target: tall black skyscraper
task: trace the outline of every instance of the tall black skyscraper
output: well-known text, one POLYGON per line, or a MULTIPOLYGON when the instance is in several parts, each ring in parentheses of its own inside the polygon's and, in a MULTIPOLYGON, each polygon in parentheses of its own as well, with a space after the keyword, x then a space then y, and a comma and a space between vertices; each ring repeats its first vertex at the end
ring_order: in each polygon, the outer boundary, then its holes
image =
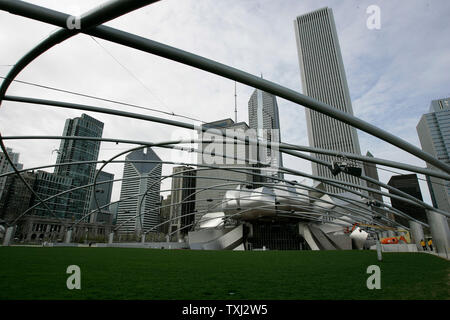
MULTIPOLYGON (((72 162, 89 161, 97 161, 99 152, 100 145, 100 141, 68 139, 62 139, 58 153, 57 164, 72 162)), ((65 125, 63 133, 64 136, 95 137, 101 137, 102 135, 104 124, 98 120, 82 113, 82 116, 72 119, 67 119, 65 125)), ((89 163, 87 164, 65 165, 55 167, 55 174, 72 178, 72 188, 78 187, 92 183, 95 173, 96 163, 89 163)), ((77 219, 89 212, 91 193, 92 188, 84 188, 72 191, 69 202, 69 211, 75 214, 77 219)))
MULTIPOLYGON (((388 185, 393 187, 414 197, 422 201, 423 201, 422 195, 416 174, 408 174, 406 175, 396 175, 392 176, 388 183, 388 185)), ((395 199, 391 199, 392 208, 393 207, 405 213, 414 218, 423 222, 427 222, 426 212, 423 208, 395 199)), ((405 226, 409 228, 409 224, 407 220, 396 215, 395 220, 405 226)))

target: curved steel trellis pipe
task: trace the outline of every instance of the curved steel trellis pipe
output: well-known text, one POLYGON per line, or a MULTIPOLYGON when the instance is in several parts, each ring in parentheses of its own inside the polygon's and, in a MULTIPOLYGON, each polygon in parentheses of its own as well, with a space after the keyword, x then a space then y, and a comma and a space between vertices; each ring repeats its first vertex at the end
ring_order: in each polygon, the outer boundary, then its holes
MULTIPOLYGON (((85 161, 83 162, 67 163, 36 167, 22 170, 19 172, 24 172, 30 170, 38 169, 42 168, 53 167, 59 165, 81 164, 86 163, 104 163, 104 161, 85 161)), ((404 199, 395 195, 387 194, 374 189, 369 189, 369 191, 375 192, 383 195, 403 201, 410 202, 408 199, 404 199)), ((351 189, 346 189, 339 185, 335 185, 337 186, 351 192, 356 194, 367 198, 367 196, 360 193, 358 193, 351 189)), ((385 204, 382 205, 389 208, 394 211, 399 212, 403 218, 405 214, 385 204)), ((169 162, 167 161, 163 163, 173 164, 188 165, 192 165, 194 164, 184 163, 169 162)), ((1 176, 9 175, 10 174, 14 174, 14 171, 6 174, 0 175, 1 176)), ((116 163, 121 163, 126 162, 122 160, 120 161, 113 161, 116 163)), ((132 161, 135 162, 152 162, 150 161, 132 161)), ((312 190, 315 188, 304 186, 303 187, 309 188, 312 190)), ((322 190, 316 189, 316 191, 324 192, 322 190)), ((245 167, 240 169, 249 170, 245 167)), ((219 168, 217 167, 209 166, 212 168, 219 168)), ((259 175, 254 173, 247 173, 250 174, 259 175)), ((412 218, 407 216, 407 220, 412 218)), ((419 222, 421 224, 426 226, 426 224, 419 222)), ((231 170, 232 171, 236 171, 236 168, 231 170)), ((297 184, 299 187, 303 185, 297 184)), ((292 184, 292 182, 288 181, 287 182, 292 184)), ((329 194, 335 196, 337 195, 331 194, 329 194)), ((278 178, 273 178, 276 179, 278 178)))
MULTIPOLYGON (((230 183, 232 184, 224 184, 214 185, 214 186, 202 189, 194 193, 194 195, 200 192, 202 192, 209 189, 216 189, 216 187, 226 185, 235 185, 235 183, 230 183)), ((160 180, 177 175, 181 174, 180 173, 192 171, 196 171, 198 169, 192 169, 183 171, 167 176, 166 176, 160 180)), ((148 213, 146 212, 139 213, 139 211, 135 217, 132 217, 128 219, 129 220, 123 222, 122 225, 129 221, 130 221, 139 217, 143 214, 148 213)), ((143 199, 142 197, 140 203, 141 205, 144 199, 151 187, 149 187, 145 193, 143 199)), ((340 196, 339 198, 343 199, 343 200, 348 202, 348 200, 344 197, 340 196)), ((362 209, 369 211, 369 214, 372 214, 372 212, 366 208, 365 207, 362 209)), ((324 201, 320 199, 317 199, 323 202, 327 202, 329 201, 324 201)), ((279 179, 282 181, 287 182, 287 181, 283 179, 279 179)), ((271 187, 277 188, 276 186, 271 185, 271 187)), ((234 180, 232 179, 222 179, 225 180, 234 180)), ((247 181, 238 181, 244 183, 247 181)), ((187 196, 191 198, 192 195, 187 196)), ((214 206, 216 206, 221 203, 219 203, 214 206)), ((221 168, 225 171, 226 169, 221 168)), ((339 204, 338 207, 340 207, 339 204)), ((202 177, 197 177, 200 178, 202 177)), ((301 195, 304 196, 306 195, 301 195)))
MULTIPOLYGON (((409 219, 415 220, 408 216, 404 213, 394 209, 387 205, 383 204, 385 207, 389 207, 392 210, 399 213, 402 217, 409 219)), ((313 190, 323 192, 323 190, 316 189, 311 187, 301 185, 297 183, 295 185, 313 190)), ((355 190, 343 188, 345 189, 358 195, 367 198, 367 196, 363 194, 353 191, 355 190)), ((394 195, 386 194, 384 195, 404 201, 406 200, 402 198, 394 195)), ((167 161, 163 163, 173 164, 192 165, 192 164, 183 163, 167 162, 167 161)), ((104 163, 104 161, 86 161, 89 163, 104 163)), ((385 194, 374 189, 369 189, 369 191, 379 192, 381 194, 385 194)), ((227 169, 232 171, 243 172, 236 169, 227 169)), ((221 169, 218 167, 208 166, 213 169, 221 169)), ((263 176, 258 174, 246 172, 248 174, 263 176)), ((245 170, 249 170, 248 166, 243 168, 239 168, 245 170)), ((151 161, 132 161, 135 162, 153 162, 151 161)), ((329 195, 336 197, 337 195, 329 193, 329 195)), ((419 221, 416 221, 421 224, 427 226, 427 225, 419 221)), ((116 162, 126 162, 122 160, 120 161, 113 161, 116 162)), ((293 183, 289 181, 283 180, 291 184, 293 183)), ((336 185, 339 187, 344 188, 340 185, 336 185)), ((86 218, 84 216, 80 221, 86 218)), ((274 179, 279 180, 275 176, 274 179)), ((57 165, 53 165, 49 167, 56 166, 57 165)), ((204 165, 204 167, 209 167, 205 165, 204 165)), ((14 175, 14 172, 10 173, 14 175)), ((407 198, 406 201, 410 201, 407 198)), ((94 211, 88 214, 92 214, 94 211)), ((31 169, 26 169, 26 171, 31 169)), ((49 166, 44 166, 47 167, 49 166)))
MULTIPOLYGON (((404 192, 386 184, 382 183, 377 180, 361 175, 359 178, 363 179, 387 189, 392 191, 402 196, 401 201, 404 201, 420 207, 424 207, 429 210, 432 210, 446 216, 450 217, 450 213, 433 207, 422 201, 404 192)), ((303 174, 303 176, 308 177, 314 180, 318 180, 356 194, 361 195, 361 193, 355 193, 355 190, 350 189, 342 187, 341 185, 347 185, 357 189, 365 190, 371 192, 377 193, 391 198, 395 198, 396 196, 389 193, 385 193, 378 190, 354 184, 327 178, 321 177, 314 175, 307 175, 303 174)), ((299 171, 284 167, 279 167, 279 170, 282 172, 300 175, 298 173, 299 171)), ((313 158, 310 160, 329 167, 331 165, 324 161, 313 158)), ((234 160, 246 160, 241 158, 235 157, 230 157, 225 155, 219 154, 214 155, 219 156, 226 158, 230 158, 234 160)), ((299 154, 298 152, 290 152, 291 155, 303 158, 303 154, 299 154)), ((198 153, 202 152, 204 155, 205 151, 200 151, 196 149, 191 148, 190 150, 198 153)), ((367 198, 364 194, 363 196, 367 198)))
MULTIPOLYGON (((201 189, 197 193, 205 191, 209 189, 220 190, 229 190, 228 188, 222 189, 216 188, 218 187, 230 185, 235 185, 235 183, 223 183, 225 184, 220 184, 201 189)), ((155 209, 151 209, 150 211, 159 209, 163 207, 177 205, 184 202, 192 202, 185 200, 193 195, 190 195, 178 203, 164 206, 155 209)), ((340 207, 346 211, 349 209, 343 206, 328 202, 319 198, 315 198, 325 203, 329 203, 335 205, 336 207, 340 207)), ((355 220, 361 219, 360 218, 343 212, 340 212, 343 216, 347 216, 355 220)), ((172 218, 168 220, 169 221, 176 220, 184 216, 192 215, 198 212, 193 212, 185 215, 180 216, 172 218)), ((351 201, 354 205, 358 202, 353 199, 349 199, 345 197, 340 196, 342 200, 346 201, 353 200, 351 201)), ((362 215, 362 218, 370 219, 374 217, 371 216, 372 212, 365 208, 363 208, 369 212, 369 216, 362 215)), ((292 205, 290 206, 297 207, 307 208, 308 210, 312 210, 310 206, 296 205, 292 205)), ((222 203, 219 203, 205 211, 209 212, 212 208, 222 203)), ((143 233, 145 234, 157 227, 156 226, 143 233)), ((283 196, 280 198, 287 198, 298 199, 294 197, 289 197, 283 196)), ((159 226, 164 224, 168 221, 166 221, 158 225, 159 226)), ((324 208, 324 211, 328 212, 328 209, 324 208)), ((271 187, 277 188, 276 186, 271 185, 271 187)), ((262 193, 257 191, 253 190, 253 192, 262 193)), ((172 175, 174 176, 180 174, 178 173, 172 175)), ((400 223, 395 223, 403 227, 400 223)), ((355 211, 354 207, 351 211, 355 211)), ((140 214, 144 214, 149 212, 145 212, 140 214)), ((204 178, 203 176, 198 178, 204 178)), ((222 198, 217 200, 223 200, 222 198)), ((229 180, 234 180, 232 179, 226 179, 229 180)), ((283 190, 282 188, 278 188, 279 189, 283 190)), ((213 179, 215 178, 207 177, 213 179)), ((292 191, 294 193, 298 193, 293 191, 292 191)), ((301 194, 302 196, 306 195, 301 194)), ((314 210, 318 212, 320 211, 314 210)), ((193 170, 188 170, 191 171, 193 170)), ((356 210, 359 211, 361 210, 356 210)))
MULTIPOLYGON (((288 144, 289 148, 284 144, 280 146, 280 152, 288 154, 295 155, 287 151, 294 150, 336 156, 343 156, 347 158, 367 163, 371 163, 398 169, 404 170, 448 180, 450 180, 450 176, 440 171, 420 167, 384 159, 373 157, 362 156, 354 154, 338 152, 330 149, 322 149, 305 146, 288 144)), ((88 137, 66 136, 54 136, 34 135, 32 136, 3 136, 3 140, 44 139, 67 139, 88 140, 120 143, 146 145, 152 142, 146 141, 111 138, 88 137)), ((197 139, 178 139, 166 143, 171 144, 206 143, 214 142, 213 140, 197 139)), ((319 161, 319 159, 312 157, 300 152, 295 153, 307 160, 312 161, 315 159, 319 161)), ((8 100, 7 96, 4 100, 8 100)))
MULTIPOLYGON (((100 38, 153 54, 191 66, 239 82, 275 95, 295 103, 309 108, 343 122, 370 134, 398 147, 440 169, 447 173, 450 173, 450 166, 402 139, 358 118, 317 100, 269 81, 209 59, 132 34, 102 25, 96 26, 94 25, 103 23, 101 19, 95 19, 95 14, 92 14, 92 21, 89 29, 80 31, 100 38)), ((63 13, 48 11, 43 8, 40 12, 36 13, 35 17, 44 22, 55 24, 55 20, 51 16, 63 17, 63 13)), ((4 95, 7 86, 4 82, 0 88, 0 103, 4 95)), ((29 8, 15 14, 24 15, 32 8, 28 6, 29 8)), ((9 10, 11 13, 15 6, 11 2, 9 10)), ((11 76, 8 81, 12 81, 15 76, 11 76)), ((4 11, 5 6, 0 6, 4 11)), ((66 21, 69 16, 66 14, 66 21)), ((125 9, 122 14, 126 12, 125 9)))
MULTIPOLYGON (((145 146, 136 147, 139 148, 147 147, 149 145, 145 146)), ((150 145, 154 145, 156 144, 150 143, 148 144, 150 145)), ((106 165, 106 162, 105 161, 101 161, 105 163, 103 164, 106 165)), ((125 153, 128 151, 123 152, 125 153)), ((246 168, 247 170, 249 169, 247 168, 246 168)), ((137 148, 132 148, 135 149, 137 148)), ((191 140, 190 142, 192 142, 191 140)))
POLYGON ((22 176, 19 172, 17 168, 9 156, 8 152, 4 144, 0 132, 0 147, 2 150, 7 161, 12 168, 14 174, 18 175, 19 178, 24 185, 39 202, 39 204, 43 204, 50 213, 61 222, 62 225, 65 225, 63 221, 55 214, 54 210, 51 209, 46 202, 41 199, 41 198, 33 189, 22 176))
MULTIPOLYGON (((9 97, 10 101, 22 102, 49 105, 66 108, 72 108, 89 111, 124 116, 129 116, 133 118, 167 124, 177 126, 188 129, 205 130, 205 129, 194 125, 172 120, 137 114, 127 112, 96 107, 57 101, 52 101, 40 99, 9 97)), ((412 203, 420 204, 420 206, 439 213, 448 217, 450 216, 450 213, 437 209, 415 198, 411 199, 408 200, 412 203)), ((336 183, 345 184, 341 181, 319 177, 313 178, 313 175, 302 175, 302 176, 328 183, 325 181, 332 181, 336 183)), ((389 197, 395 197, 395 196, 387 193, 383 193, 378 190, 371 189, 370 191, 376 193, 389 197)), ((366 187, 352 184, 352 187, 369 191, 366 187)), ((279 168, 293 175, 295 170, 284 168, 279 168)), ((347 191, 354 192, 354 191, 342 187, 338 187, 347 191)), ((395 192, 401 193, 400 189, 395 192)))
POLYGON ((46 20, 62 28, 54 32, 26 54, 18 61, 8 73, 5 79, 0 86, 0 105, 9 86, 18 74, 30 63, 43 53, 58 44, 70 38, 75 35, 107 22, 120 16, 159 0, 111 0, 85 13, 79 17, 79 25, 75 28, 69 30, 69 19, 74 18, 69 15, 42 7, 21 1, 4 0, 0 2, 0 9, 5 10, 11 13, 25 16, 32 19, 39 20, 40 17, 45 17, 46 20))
MULTIPOLYGON (((427 205, 426 208, 430 210, 434 210, 444 215, 444 211, 434 208, 422 201, 418 202, 416 197, 413 196, 394 187, 384 183, 380 181, 364 175, 354 176, 358 178, 379 186, 391 191, 394 193, 412 201, 422 206, 427 205)), ((285 152, 288 154, 308 160, 322 165, 330 168, 332 164, 322 160, 308 156, 298 152, 285 152)), ((363 186, 359 187, 364 190, 363 186)), ((447 212, 447 216, 450 216, 448 213, 447 212)))
MULTIPOLYGON (((190 227, 195 227, 196 224, 198 224, 198 221, 187 225, 168 234, 169 237, 174 234, 174 233, 190 227)), ((242 214, 242 212, 241 212, 231 215, 222 217, 223 222, 224 224, 226 220, 233 218, 234 216, 242 214)), ((315 222, 322 222, 322 221, 313 217, 309 217, 305 220, 309 220, 315 222)), ((337 223, 330 221, 329 224, 333 224, 341 226, 345 226, 343 224, 337 223)), ((285 217, 296 218, 305 218, 298 215, 296 216, 292 215, 294 216, 287 216, 285 217)), ((217 219, 217 217, 213 217, 215 218, 210 218, 203 220, 206 221, 217 219)), ((259 206, 258 209, 263 209, 268 206, 259 206)), ((218 228, 216 227, 207 227, 203 229, 209 229, 218 228)), ((284 211, 286 210, 282 210, 280 211, 284 211)), ((250 210, 252 209, 247 209, 250 210)))
MULTIPOLYGON (((118 230, 123 225, 130 221, 138 218, 144 214, 149 213, 147 212, 158 210, 164 207, 170 206, 177 205, 184 202, 192 202, 186 200, 194 195, 207 190, 211 189, 218 190, 217 187, 229 185, 236 185, 236 183, 224 183, 226 184, 221 184, 208 187, 195 192, 184 199, 178 203, 159 207, 145 212, 140 212, 139 209, 135 217, 131 217, 127 220, 123 222, 113 230, 118 230)), ((165 176, 158 181, 153 183, 160 183, 163 179, 176 176, 179 177, 179 175, 185 172, 198 171, 198 169, 190 169, 175 173, 165 176)), ((351 202, 355 205, 361 207, 359 203, 353 199, 348 199, 345 197, 340 196, 338 197, 345 201, 352 200, 351 202)), ((368 211, 369 215, 364 218, 372 218, 372 212, 363 206, 363 210, 368 211)), ((218 170, 213 168, 203 168, 200 170, 218 170)), ((216 179, 211 177, 201 177, 197 176, 197 178, 216 179)), ((328 203, 330 202, 317 198, 316 199, 322 202, 328 203)), ((343 206, 332 204, 338 207, 342 207, 345 211, 347 208, 343 206)), ((239 180, 238 183, 244 183, 248 181, 239 180)), ((148 193, 150 188, 144 193, 144 198, 148 193)), ((278 187, 271 185, 271 187, 282 189, 278 187)), ((232 179, 220 179, 223 180, 227 180, 231 181, 232 179)), ((298 194, 305 197, 307 196, 303 194, 298 194)), ((173 219, 178 219, 181 217, 176 217, 173 219)), ((357 218, 353 216, 349 216, 352 218, 357 218)), ((148 233, 150 231, 146 231, 144 234, 148 233)), ((228 189, 220 189, 223 190, 230 190, 228 189)), ((152 191, 151 194, 156 192, 152 191)), ((287 197, 281 197, 284 198, 289 198, 287 197)), ((142 200, 143 202, 142 197, 141 202, 142 204, 142 200)), ((223 200, 222 198, 218 200, 223 200)), ((141 196, 142 194, 138 195, 141 196)), ((211 208, 207 209, 210 210, 211 208)), ((298 192, 293 192, 296 193, 298 192)), ((288 197, 291 198, 293 197, 288 197)), ((307 197, 310 198, 312 197, 307 197)), ((356 210, 351 210, 354 211, 356 210)))
MULTIPOLYGON (((91 140, 102 141, 130 143, 133 144, 145 144, 151 146, 154 144, 152 142, 129 140, 106 138, 88 137, 82 137, 60 136, 12 136, 10 137, 3 137, 4 140, 9 139, 22 139, 29 138, 40 139, 38 138, 47 139, 68 139, 91 140)), ((287 152, 289 154, 312 161, 316 161, 316 162, 326 166, 329 165, 324 161, 315 159, 303 154, 296 152, 297 153, 287 152)), ((371 182, 388 189, 391 188, 394 192, 399 191, 389 186, 384 184, 383 184, 376 180, 370 179, 369 177, 363 176, 367 181, 371 182)), ((193 143, 203 141, 195 139, 188 140, 179 140, 166 142, 167 144, 180 143, 193 143)), ((18 171, 19 172, 56 166, 60 164, 54 164, 56 165, 45 166, 22 170, 18 171)), ((0 177, 15 173, 15 172, 0 174, 0 177)), ((413 200, 409 195, 405 194, 406 197, 413 200)), ((76 164, 85 163, 83 162, 76 162, 76 164)), ((160 143, 158 145, 160 146, 164 143, 160 143)), ((97 163, 101 161, 95 162, 97 163)))

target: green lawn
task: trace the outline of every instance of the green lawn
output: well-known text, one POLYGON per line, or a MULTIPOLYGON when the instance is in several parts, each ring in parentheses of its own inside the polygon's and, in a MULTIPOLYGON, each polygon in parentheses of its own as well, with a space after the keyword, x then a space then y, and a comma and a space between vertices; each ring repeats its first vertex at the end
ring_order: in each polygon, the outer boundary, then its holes
POLYGON ((449 299, 449 261, 430 255, 418 253, 383 253, 383 262, 378 262, 375 251, 259 251, 249 252, 172 250, 113 248, 64 248, 0 247, 0 299, 191 299, 328 299, 449 299), (368 265, 379 265, 381 269, 381 290, 368 290, 365 282, 369 276, 366 272, 368 265), (69 290, 66 286, 68 265, 78 265, 81 269, 81 290, 69 290))

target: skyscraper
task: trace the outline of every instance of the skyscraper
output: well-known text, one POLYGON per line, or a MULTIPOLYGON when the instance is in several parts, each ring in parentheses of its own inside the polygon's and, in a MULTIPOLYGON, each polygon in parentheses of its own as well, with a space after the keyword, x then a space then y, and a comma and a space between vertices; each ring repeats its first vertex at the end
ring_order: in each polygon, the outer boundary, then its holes
MULTIPOLYGON (((57 164, 71 162, 90 161, 94 161, 98 160, 100 141, 84 140, 68 140, 62 139, 58 153, 57 164)), ((63 136, 96 137, 101 137, 103 130, 103 123, 83 113, 82 116, 66 120, 63 132, 63 136)), ((62 176, 68 177, 72 179, 72 188, 78 187, 92 183, 95 173, 96 163, 90 163, 88 164, 64 165, 55 167, 55 174, 62 176)), ((73 215, 78 219, 89 212, 91 193, 91 188, 84 188, 73 191, 70 195, 71 201, 68 216, 73 215)))
MULTIPOLYGON (((364 162, 364 170, 366 174, 366 176, 375 180, 379 181, 379 178, 376 164, 364 162)), ((374 192, 369 192, 369 196, 381 202, 383 201, 382 195, 379 194, 374 192)), ((377 184, 368 182, 367 185, 369 188, 381 191, 381 187, 377 184)), ((370 157, 373 158, 373 155, 368 151, 367 150, 366 157, 370 157)))
MULTIPOLYGON (((1 174, 13 171, 12 167, 11 166, 3 152, 0 151, 0 174, 1 174)), ((19 153, 13 152, 11 148, 6 148, 9 157, 18 170, 21 170, 24 166, 18 162, 19 160, 19 153)), ((3 191, 5 188, 7 178, 6 176, 4 177, 0 177, 0 198, 2 195, 3 191)))
MULTIPOLYGON (((328 8, 323 8, 300 16, 294 21, 303 92, 306 95, 328 104, 346 113, 353 114, 352 106, 335 25, 332 10, 328 8)), ((360 147, 356 129, 335 119, 305 107, 309 144, 313 147, 351 153, 361 155, 360 147)), ((365 182, 361 182, 356 177, 341 173, 335 177, 331 173, 327 167, 312 163, 312 174, 327 178, 332 178, 342 181, 365 186, 365 182)), ((331 163, 337 159, 330 156, 317 154, 316 157, 331 163)), ((326 190, 335 193, 343 192, 338 188, 326 185, 326 190)))
MULTIPOLYGON (((9 222, 13 221, 15 219, 23 213, 30 206, 32 199, 32 193, 17 175, 11 175, 6 177, 6 181, 4 191, 0 198, 0 218, 9 222)), ((28 185, 33 186, 35 182, 36 178, 35 174, 31 172, 22 173, 22 178, 26 181, 28 185)))
MULTIPOLYGON (((147 148, 134 151, 128 154, 125 159, 123 178, 121 189, 120 200, 117 216, 117 225, 123 224, 118 231, 120 233, 138 233, 142 230, 146 231, 155 226, 159 223, 160 184, 162 168, 161 160, 151 148, 147 148), (147 194, 142 202, 142 206, 139 208, 142 198, 147 191, 147 194), (139 214, 142 214, 137 218, 135 217, 139 214)), ((155 228, 152 232, 158 232, 155 228)))
POLYGON ((170 233, 175 232, 176 238, 178 241, 181 236, 187 234, 189 230, 188 226, 194 222, 195 218, 194 214, 190 215, 187 214, 194 213, 195 208, 196 174, 193 167, 185 166, 179 166, 173 168, 170 214, 170 233), (176 217, 181 217, 177 219, 176 217))
MULTIPOLYGON (((54 173, 38 170, 36 174, 36 178, 34 184, 33 189, 38 196, 43 200, 60 193, 65 192, 73 188, 73 182, 71 177, 58 175, 54 173)), ((46 205, 40 204, 38 199, 34 197, 34 201, 33 205, 38 204, 33 210, 33 214, 35 215, 47 217, 68 218, 77 219, 82 216, 68 214, 71 210, 73 203, 73 198, 69 192, 62 195, 52 199, 46 202, 46 205), (49 209, 53 211, 49 213, 49 209)))
MULTIPOLYGON (((277 143, 281 142, 280 133, 280 126, 278 106, 275 96, 257 89, 255 89, 248 102, 249 128, 256 130, 258 139, 264 140, 277 143)), ((259 148, 258 153, 259 161, 263 163, 267 163, 275 170, 282 165, 282 155, 277 148, 267 148, 259 148)), ((269 176, 274 175, 281 177, 282 179, 282 174, 275 171, 270 171, 265 174, 269 176)))
MULTIPOLYGON (((429 112, 422 116, 417 126, 417 130, 422 149, 432 155, 439 160, 444 162, 450 165, 450 98, 444 98, 446 99, 432 100, 429 112)), ((432 200, 433 206, 445 211, 450 212, 450 181, 446 181, 438 178, 427 176, 428 186, 432 200)), ((427 163, 427 167, 431 169, 436 169, 434 167, 427 163)))
MULTIPOLYGON (((101 212, 96 212, 90 215, 90 221, 94 223, 97 222, 104 222, 110 224, 112 223, 112 215, 108 205, 111 201, 112 192, 113 186, 113 182, 107 182, 109 183, 96 184, 96 190, 92 190, 92 193, 90 201, 90 211, 97 210, 97 206, 96 202, 94 198, 94 193, 95 191, 98 203, 100 207, 107 206, 103 208, 102 207, 101 212)), ((102 182, 114 180, 114 174, 109 173, 104 171, 101 171, 98 176, 97 183, 102 182)))
MULTIPOLYGON (((197 163, 201 165, 208 165, 217 166, 217 169, 205 169, 199 166, 196 179, 196 212, 195 221, 199 221, 202 215, 208 212, 214 212, 221 211, 221 202, 227 190, 235 189, 238 185, 253 182, 251 174, 245 172, 245 167, 251 168, 248 159, 255 158, 256 155, 252 154, 249 147, 239 141, 224 137, 214 132, 207 131, 201 135, 205 140, 214 140, 210 143, 199 143, 199 149, 204 153, 199 153, 197 163), (238 170, 240 167, 239 172, 230 170, 234 169, 238 170), (223 158, 224 155, 230 158, 223 158), (233 155, 236 159, 232 159, 233 155)), ((249 128, 245 122, 234 123, 232 119, 224 119, 201 125, 205 129, 212 129, 224 132, 246 134, 249 128)), ((251 139, 256 139, 253 135, 251 139)), ((255 149, 253 153, 257 153, 255 149)))
POLYGON ((169 194, 165 199, 162 195, 161 198, 160 221, 160 223, 166 222, 168 223, 165 223, 160 226, 158 231, 166 236, 169 232, 170 228, 170 224, 169 220, 170 218, 171 198, 171 194, 169 194))
MULTIPOLYGON (((395 175, 390 178, 388 185, 393 187, 410 195, 422 201, 423 201, 422 195, 416 174, 409 174, 405 175, 395 175)), ((393 207, 403 212, 416 219, 426 223, 427 221, 426 211, 422 208, 397 199, 391 199, 392 208, 393 207)), ((399 216, 395 216, 395 220, 405 226, 409 228, 409 224, 407 220, 399 216)), ((393 193, 390 190, 389 193, 393 193)))

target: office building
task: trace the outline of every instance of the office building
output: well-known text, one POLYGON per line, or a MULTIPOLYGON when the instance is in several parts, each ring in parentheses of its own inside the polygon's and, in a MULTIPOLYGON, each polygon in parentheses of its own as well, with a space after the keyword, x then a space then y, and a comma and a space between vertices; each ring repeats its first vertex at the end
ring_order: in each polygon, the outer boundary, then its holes
MULTIPOLYGON (((13 170, 9 162, 3 152, 0 151, 0 174, 3 174, 8 172, 12 172, 13 170)), ((23 165, 19 163, 19 153, 13 152, 11 148, 6 148, 9 157, 18 170, 22 170, 23 169, 23 165)), ((0 177, 0 199, 5 188, 6 180, 7 180, 7 176, 3 176, 5 177, 0 177)))
MULTIPOLYGON (((32 193, 17 175, 11 175, 6 177, 6 181, 5 185, 4 190, 0 198, 0 218, 8 222, 12 222, 28 209, 31 203, 32 199, 32 193)), ((36 175, 31 172, 22 173, 22 178, 26 181, 28 185, 32 187, 34 184, 36 179, 36 175)))
MULTIPOLYGON (((363 162, 364 171, 366 176, 375 180, 379 182, 378 170, 376 164, 367 162, 363 162)), ((392 220, 395 220, 395 217, 393 213, 388 213, 380 208, 376 206, 372 206, 372 209, 376 214, 383 215, 392 220)), ((369 197, 374 200, 379 202, 383 202, 383 197, 381 194, 373 192, 368 192, 369 197)), ((371 182, 367 182, 367 187, 376 190, 381 191, 381 187, 377 184, 371 182)), ((373 156, 368 150, 365 156, 373 158, 373 156)))
MULTIPOLYGON (((280 124, 278 107, 275 95, 255 89, 250 98, 248 104, 249 126, 252 129, 256 130, 256 135, 259 140, 268 142, 281 143, 280 130, 280 124)), ((282 155, 278 147, 273 146, 271 147, 258 146, 258 159, 262 164, 266 164, 273 170, 269 171, 262 170, 262 174, 269 176, 276 176, 283 179, 283 174, 276 171, 282 164, 282 155)))
MULTIPOLYGON (((99 176, 98 174, 96 189, 92 190, 91 201, 89 212, 92 212, 93 210, 97 210, 97 205, 94 196, 95 191, 95 196, 98 202, 99 207, 102 208, 100 212, 96 211, 90 215, 90 222, 104 222, 112 225, 113 218, 108 206, 111 201, 112 192, 113 186, 114 174, 108 173, 109 172, 100 171, 99 176), (107 181, 111 181, 107 183, 103 183, 107 181)), ((95 171, 98 172, 98 170, 95 171)))
MULTIPOLYGON (((445 99, 433 100, 430 106, 429 112, 422 116, 417 126, 417 130, 422 149, 444 163, 450 166, 450 97, 445 99)), ((445 211, 450 212, 450 181, 446 181, 438 178, 427 176, 427 181, 432 201, 434 207, 445 211)), ((428 168, 437 170, 436 168, 427 163, 428 168)))
MULTIPOLYGON (((86 161, 97 161, 100 147, 100 141, 73 139, 62 139, 58 153, 57 164, 86 161)), ((94 137, 101 138, 103 130, 103 123, 83 113, 81 117, 66 120, 63 132, 63 136, 94 137)), ((72 188, 79 187, 93 183, 96 166, 95 162, 85 164, 55 166, 55 174, 62 176, 68 177, 72 179, 72 188)), ((89 211, 92 188, 87 188, 77 189, 71 192, 71 210, 75 215, 77 219, 87 214, 89 211)))
MULTIPOLYGON (((212 129, 216 132, 208 131, 202 135, 204 140, 213 140, 213 142, 207 143, 199 143, 199 150, 206 153, 198 153, 198 165, 214 166, 214 168, 199 166, 196 179, 196 209, 195 221, 197 222, 205 213, 221 211, 221 204, 224 196, 227 190, 235 189, 239 184, 253 184, 252 173, 253 168, 250 163, 252 158, 256 164, 256 147, 249 147, 235 139, 224 138, 221 134, 226 132, 231 133, 247 134, 249 127, 245 122, 234 123, 232 119, 225 119, 201 125, 206 130, 212 129), (228 158, 223 158, 224 154, 228 158)), ((251 139, 255 139, 254 135, 251 139)))
POLYGON ((109 205, 109 212, 111 213, 112 217, 112 224, 115 225, 117 221, 117 217, 119 202, 114 202, 109 205))
MULTIPOLYGON (((64 219, 65 218, 73 220, 77 220, 82 217, 78 215, 73 210, 73 201, 69 192, 53 198, 45 202, 47 205, 40 204, 39 200, 35 198, 34 199, 33 205, 38 204, 33 210, 32 214, 44 217, 64 219)), ((34 192, 43 200, 69 190, 72 188, 73 184, 72 178, 40 170, 36 174, 36 179, 33 188, 34 192)))
MULTIPOLYGON (((377 168, 376 164, 372 163, 364 162, 363 165, 366 176, 375 180, 379 181, 378 171, 377 168)), ((383 201, 382 195, 379 194, 374 192, 369 192, 369 197, 381 202, 383 201)), ((381 191, 381 187, 377 184, 369 182, 367 182, 367 187, 373 189, 380 191, 381 191)), ((367 150, 366 157, 374 158, 373 157, 373 155, 368 151, 367 150)))
POLYGON ((169 232, 170 228, 170 217, 171 211, 170 213, 171 205, 171 194, 169 194, 165 199, 162 195, 161 198, 160 218, 160 222, 161 226, 160 226, 158 231, 166 236, 169 232), (166 223, 163 222, 168 222, 166 223))
MULTIPOLYGON (((162 167, 161 160, 155 152, 150 148, 134 150, 126 156, 123 175, 124 180, 122 182, 119 206, 118 209, 116 226, 122 225, 117 232, 124 234, 139 234, 143 231, 148 231, 159 223, 160 189, 162 167)), ((157 232, 156 228, 150 232, 157 232)))
MULTIPOLYGON (((328 8, 323 8, 300 16, 294 21, 303 92, 304 94, 349 114, 353 115, 352 106, 342 58, 332 10, 328 8)), ((360 147, 356 129, 333 118, 305 107, 309 143, 311 147, 327 149, 361 155, 360 147)), ((312 163, 312 173, 321 177, 334 179, 359 185, 366 186, 364 182, 353 176, 343 173, 333 176, 328 167, 312 163)), ((317 158, 328 162, 339 161, 336 157, 316 154, 317 158)), ((343 193, 341 189, 333 186, 325 185, 326 191, 337 193, 343 193)))
POLYGON ((195 207, 196 176, 196 172, 193 167, 185 166, 178 166, 173 168, 173 172, 171 188, 170 225, 169 231, 173 234, 174 239, 179 240, 183 238, 188 232, 195 219, 194 213, 195 207), (188 214, 193 213, 192 216, 188 214))
MULTIPOLYGON (((422 195, 419 184, 416 174, 408 174, 406 175, 395 175, 390 178, 388 185, 393 187, 414 197, 422 201, 423 201, 422 195)), ((413 218, 421 221, 427 223, 427 218, 425 210, 422 207, 416 206, 400 200, 391 198, 391 203, 392 207, 399 210, 413 218)), ((407 219, 400 217, 396 215, 394 220, 407 227, 409 227, 409 223, 407 219)), ((391 190, 389 193, 394 194, 391 190)))

